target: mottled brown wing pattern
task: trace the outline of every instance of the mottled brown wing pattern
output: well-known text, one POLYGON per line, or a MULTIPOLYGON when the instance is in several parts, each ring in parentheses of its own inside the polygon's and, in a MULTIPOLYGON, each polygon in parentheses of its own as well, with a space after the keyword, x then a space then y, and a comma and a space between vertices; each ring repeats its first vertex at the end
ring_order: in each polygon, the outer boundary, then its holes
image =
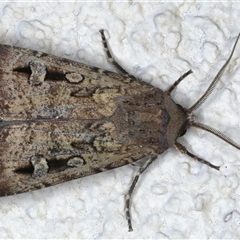
MULTIPOLYGON (((173 126, 171 119, 175 113, 163 108, 164 102, 167 108, 174 104, 170 98, 157 89, 146 83, 130 78, 72 61, 55 57, 47 54, 15 47, 0 45, 0 181, 0 196, 14 194, 38 189, 122 166, 154 153, 160 153, 168 149, 168 142, 171 136, 167 136, 167 129, 173 126)), ((180 129, 172 129, 174 133, 180 129)))
POLYGON ((184 134, 189 127, 193 126, 210 132, 240 150, 240 145, 219 131, 207 125, 197 122, 193 112, 203 104, 213 91, 223 72, 231 59, 240 36, 239 33, 229 57, 217 74, 208 88, 198 101, 187 109, 173 102, 170 96, 171 93, 182 80, 193 71, 190 70, 183 75, 165 92, 139 80, 129 74, 115 61, 110 52, 104 31, 100 30, 103 44, 108 60, 123 74, 121 75, 79 63, 38 52, 20 48, 0 45, 0 196, 15 194, 50 186, 66 181, 115 168, 144 158, 144 163, 139 168, 126 195, 126 216, 128 223, 129 231, 132 231, 130 212, 130 199, 139 177, 157 157, 161 153, 173 146, 181 152, 200 162, 219 171, 220 166, 216 166, 188 151, 176 138, 184 134))

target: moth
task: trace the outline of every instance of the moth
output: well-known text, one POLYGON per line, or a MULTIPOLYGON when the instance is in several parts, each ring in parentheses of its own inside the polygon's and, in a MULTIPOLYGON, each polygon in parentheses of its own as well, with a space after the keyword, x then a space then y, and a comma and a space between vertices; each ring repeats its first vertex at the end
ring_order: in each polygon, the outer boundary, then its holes
POLYGON ((230 56, 201 98, 190 108, 186 109, 173 101, 170 95, 174 88, 193 71, 189 70, 182 76, 165 92, 128 74, 114 59, 109 50, 104 31, 100 30, 104 48, 108 57, 108 61, 114 65, 120 73, 111 72, 77 62, 57 57, 36 51, 4 45, 0 45, 0 196, 6 196, 35 190, 116 168, 142 159, 143 163, 139 168, 126 196, 126 214, 129 230, 132 231, 132 227, 129 208, 130 204, 130 197, 140 176, 155 159, 160 154, 172 147, 177 148, 180 152, 188 155, 192 158, 219 171, 219 166, 214 165, 190 152, 176 140, 190 127, 197 127, 212 133, 239 150, 239 145, 219 131, 209 126, 197 122, 193 112, 204 103, 215 87, 232 56, 238 40, 238 36, 230 56))

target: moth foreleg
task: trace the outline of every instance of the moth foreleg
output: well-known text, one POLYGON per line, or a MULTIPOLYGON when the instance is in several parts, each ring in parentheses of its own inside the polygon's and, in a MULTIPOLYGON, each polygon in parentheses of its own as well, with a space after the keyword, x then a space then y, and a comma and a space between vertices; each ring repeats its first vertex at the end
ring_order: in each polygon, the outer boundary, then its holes
POLYGON ((129 231, 133 231, 131 220, 130 209, 130 204, 131 196, 139 178, 141 175, 148 167, 157 157, 157 155, 151 155, 147 161, 146 161, 144 165, 139 168, 138 172, 135 176, 129 189, 128 193, 127 193, 125 202, 126 208, 126 219, 127 217, 129 231))
POLYGON ((113 57, 109 49, 108 43, 107 42, 106 37, 104 33, 104 30, 103 29, 101 30, 100 31, 102 39, 103 46, 108 58, 108 61, 113 65, 122 73, 127 77, 134 77, 131 75, 125 70, 121 67, 113 57))
POLYGON ((178 84, 190 74, 193 73, 191 69, 190 70, 181 76, 180 75, 179 79, 174 82, 167 92, 169 96, 171 93, 178 84))
POLYGON ((220 166, 218 166, 214 165, 207 161, 201 158, 200 158, 195 155, 191 153, 181 144, 177 142, 176 142, 174 146, 175 146, 175 148, 181 152, 183 154, 185 154, 189 156, 195 160, 196 160, 202 163, 207 165, 208 166, 217 170, 221 169, 220 168, 220 166))

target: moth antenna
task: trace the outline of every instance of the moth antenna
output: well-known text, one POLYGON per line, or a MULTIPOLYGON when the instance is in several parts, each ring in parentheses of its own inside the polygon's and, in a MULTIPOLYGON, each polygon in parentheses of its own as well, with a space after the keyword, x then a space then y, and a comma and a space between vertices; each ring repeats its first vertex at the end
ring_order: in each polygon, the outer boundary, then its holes
POLYGON ((227 136, 221 132, 207 125, 200 123, 196 122, 192 122, 191 125, 191 126, 202 129, 211 133, 220 138, 226 142, 239 150, 240 150, 240 145, 238 144, 227 136))
POLYGON ((201 106, 207 99, 209 96, 213 91, 215 87, 223 73, 226 67, 230 61, 232 57, 238 41, 240 36, 240 32, 236 40, 230 55, 226 62, 225 63, 219 71, 214 79, 206 91, 203 95, 193 106, 188 109, 190 113, 191 112, 195 110, 201 106))
MULTIPOLYGON (((240 33, 239 33, 236 40, 230 55, 229 57, 217 74, 208 88, 200 99, 191 107, 187 110, 188 114, 188 127, 192 126, 209 132, 213 134, 221 139, 234 147, 239 150, 240 150, 240 145, 221 132, 207 125, 201 123, 195 122, 195 117, 193 113, 193 111, 200 107, 207 99, 214 89, 224 71, 226 67, 230 61, 232 57, 239 39, 240 37, 240 33)), ((177 148, 179 147, 177 146, 176 146, 177 148)))

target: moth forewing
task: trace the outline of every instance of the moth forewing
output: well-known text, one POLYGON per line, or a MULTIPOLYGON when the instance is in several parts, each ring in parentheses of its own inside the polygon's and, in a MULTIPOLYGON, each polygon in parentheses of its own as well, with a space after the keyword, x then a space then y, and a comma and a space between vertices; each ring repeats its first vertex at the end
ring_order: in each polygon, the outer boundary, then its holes
POLYGON ((159 89, 155 88, 148 84, 137 80, 132 77, 128 77, 65 59, 58 58, 47 54, 15 47, 0 45, 0 114, 1 120, 0 149, 1 168, 0 177, 0 196, 9 195, 38 189, 122 166, 150 155, 154 153, 158 154, 166 150, 172 140, 172 136, 177 130, 172 120, 178 112, 184 114, 180 108, 173 109, 174 104, 172 100, 159 89))
POLYGON ((126 212, 129 230, 132 230, 130 214, 130 197, 140 176, 157 157, 157 155, 174 146, 180 151, 201 162, 215 169, 220 168, 191 153, 177 141, 178 137, 183 135, 190 126, 199 127, 212 133, 238 148, 236 143, 218 131, 208 126, 195 122, 193 111, 203 103, 211 93, 223 71, 231 58, 232 54, 213 81, 209 88, 200 100, 189 109, 185 109, 171 100, 170 93, 192 71, 190 70, 181 77, 165 92, 139 80, 127 73, 114 59, 109 51, 108 46, 103 30, 101 30, 102 41, 109 60, 122 74, 118 74, 80 63, 31 50, 4 45, 0 45, 0 187, 0 196, 10 195, 35 190, 119 167, 141 159, 146 159, 133 180, 126 197, 126 212))

